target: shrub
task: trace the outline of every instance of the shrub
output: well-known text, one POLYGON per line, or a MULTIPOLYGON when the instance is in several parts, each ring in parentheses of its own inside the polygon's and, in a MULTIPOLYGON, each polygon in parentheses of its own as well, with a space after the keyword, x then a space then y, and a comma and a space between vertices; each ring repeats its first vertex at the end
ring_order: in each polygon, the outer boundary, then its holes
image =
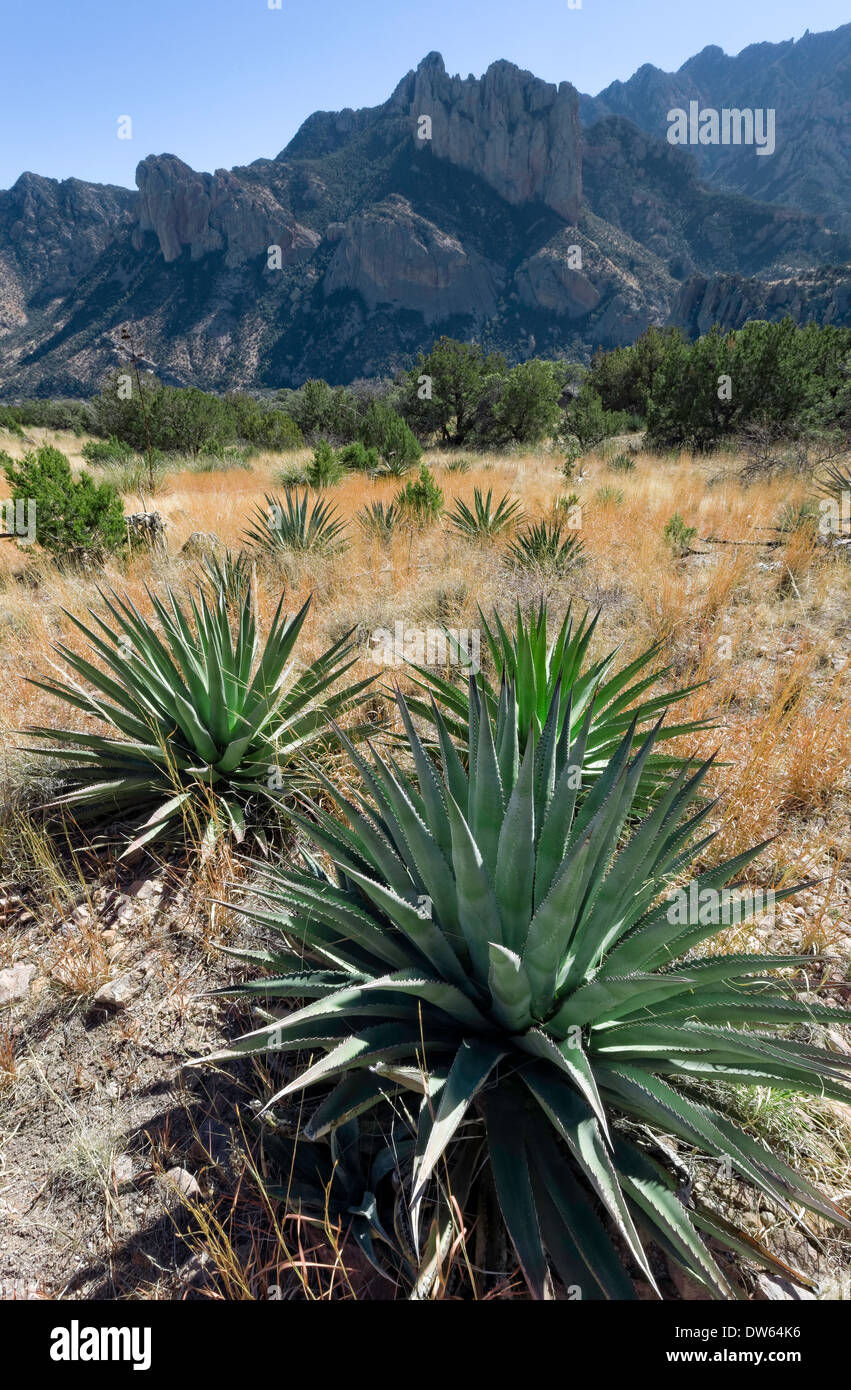
POLYGON ((527 526, 509 547, 508 554, 514 562, 524 568, 536 567, 546 572, 555 573, 563 572, 581 562, 584 548, 583 541, 575 534, 565 535, 563 523, 559 520, 552 523, 543 520, 527 526))
POLYGON ((688 554, 692 542, 697 534, 697 528, 687 526, 680 514, 676 512, 666 524, 663 531, 664 540, 674 555, 681 558, 688 554))
POLYGON ((605 409, 599 396, 587 384, 583 384, 578 393, 566 407, 563 429, 566 438, 570 441, 575 440, 582 452, 586 452, 610 436, 623 432, 627 425, 627 416, 622 412, 610 412, 605 409))
MULTIPOLYGON (((737 1293, 704 1237, 777 1272, 783 1268, 756 1240, 715 1216, 699 1190, 683 1195, 664 1135, 733 1166, 742 1178, 788 1213, 792 1201, 847 1229, 843 1210, 733 1120, 722 1093, 699 1084, 722 1081, 851 1101, 851 1062, 846 1055, 786 1036, 785 1026, 849 1022, 848 1010, 796 999, 787 979, 770 983, 772 973, 806 966, 808 956, 698 952, 719 928, 722 889, 763 847, 695 874, 699 906, 671 881, 685 876, 705 845, 705 817, 693 808, 709 765, 671 780, 647 817, 622 839, 655 737, 652 731, 634 755, 630 728, 588 796, 578 798, 574 770, 583 760, 581 748, 554 737, 558 694, 544 720, 544 733, 518 759, 510 687, 494 720, 472 682, 468 693, 469 761, 464 769, 444 721, 432 715, 442 761, 431 761, 400 693, 397 698, 409 745, 410 772, 373 750, 371 762, 351 754, 368 788, 351 798, 329 779, 326 789, 346 825, 315 804, 297 822, 327 861, 263 870, 264 919, 277 934, 270 976, 233 992, 261 997, 265 1011, 256 1030, 207 1061, 302 1053, 309 1060, 271 1068, 283 1081, 268 1103, 302 1118, 305 1089, 319 1091, 304 1128, 309 1142, 330 1133, 345 1141, 353 1114, 405 1142, 395 1157, 422 1276, 451 1220, 451 1199, 468 1226, 481 1211, 498 1211, 533 1299, 550 1297, 553 1274, 590 1298, 635 1299, 631 1270, 658 1292, 646 1241, 651 1240, 715 1298, 733 1299, 737 1293)), ((756 899, 737 898, 740 920, 754 915, 756 899)), ((798 889, 777 889, 778 903, 798 889)))
POLYGON ((88 440, 82 447, 81 453, 86 462, 92 465, 127 464, 136 456, 133 447, 113 436, 108 440, 88 440))
POLYGON ((256 507, 253 519, 254 524, 246 529, 246 537, 267 552, 291 551, 331 554, 346 547, 345 524, 338 518, 336 508, 317 497, 310 508, 307 490, 300 499, 297 491, 285 487, 283 499, 268 493, 265 498, 266 510, 256 507))
POLYGON ((444 495, 427 465, 422 464, 417 479, 411 480, 395 495, 395 505, 411 520, 419 524, 426 524, 439 518, 444 504, 444 495))
POLYGON ((611 471, 619 473, 626 473, 634 471, 635 467, 635 460, 633 456, 626 452, 620 452, 611 457, 607 462, 607 466, 611 471))
POLYGON ((306 471, 306 477, 309 484, 315 488, 323 488, 337 483, 343 476, 344 470, 334 453, 328 441, 323 439, 319 441, 315 449, 312 461, 308 465, 306 471))
POLYGON ((343 467, 358 471, 373 472, 378 470, 380 461, 377 447, 367 447, 360 441, 355 441, 342 447, 337 454, 338 461, 343 467))
POLYGON ((14 501, 30 502, 35 507, 36 541, 58 560, 71 562, 96 558, 118 548, 125 539, 123 506, 119 492, 108 482, 95 483, 86 472, 74 479, 66 456, 49 445, 27 454, 18 464, 5 454, 0 454, 0 460, 14 501))
POLYGON ((75 730, 31 729, 29 734, 50 740, 54 747, 32 750, 62 760, 67 790, 53 805, 70 808, 78 819, 123 818, 134 825, 125 856, 155 840, 199 842, 206 850, 224 836, 243 841, 247 829, 281 804, 281 796, 305 788, 305 758, 334 740, 326 722, 356 704, 368 680, 329 695, 329 688, 354 664, 347 635, 294 679, 287 679, 292 654, 311 600, 291 619, 281 616, 283 595, 260 651, 249 588, 240 595, 238 621, 232 621, 224 588, 217 588, 211 601, 203 591, 189 614, 168 589, 165 602, 151 595, 157 625, 144 617, 128 598, 101 596, 116 630, 96 620, 97 632, 74 620, 106 671, 64 644, 56 650, 86 686, 54 680, 34 683, 65 702, 112 726, 117 736, 108 738, 75 730))
POLYGON ((474 507, 472 511, 461 499, 457 500, 454 509, 447 518, 454 528, 469 539, 492 538, 522 521, 523 513, 519 502, 505 493, 496 506, 492 506, 492 488, 484 496, 478 486, 474 490, 474 507))
POLYGON ((359 426, 359 440, 368 448, 374 448, 389 471, 398 476, 420 463, 422 452, 418 440, 403 418, 382 401, 373 401, 369 406, 359 426))

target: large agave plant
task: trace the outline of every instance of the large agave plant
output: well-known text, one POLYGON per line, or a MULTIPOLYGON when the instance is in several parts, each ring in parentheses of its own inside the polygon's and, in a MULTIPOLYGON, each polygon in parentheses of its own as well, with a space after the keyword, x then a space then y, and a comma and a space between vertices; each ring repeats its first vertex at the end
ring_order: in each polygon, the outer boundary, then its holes
POLYGON ((68 789, 56 804, 71 808, 79 819, 118 818, 137 827, 125 854, 155 839, 174 837, 182 824, 209 842, 224 830, 243 840, 249 808, 269 807, 269 799, 298 786, 304 758, 329 740, 328 720, 357 704, 371 678, 332 694, 329 689, 356 661, 346 635, 294 679, 290 661, 311 600, 292 619, 282 615, 283 595, 261 651, 248 588, 242 594, 237 618, 232 621, 224 587, 210 601, 202 589, 189 614, 169 589, 166 602, 150 594, 160 631, 125 597, 101 595, 114 627, 91 610, 94 628, 66 614, 87 639, 99 666, 64 644, 55 649, 83 684, 58 680, 32 683, 116 730, 116 736, 40 727, 27 732, 51 740, 51 746, 31 750, 66 764, 62 775, 68 789))
POLYGON ((471 732, 466 771, 442 717, 435 715, 442 767, 435 769, 399 696, 415 778, 374 753, 371 763, 349 747, 368 794, 351 800, 325 782, 346 823, 315 807, 300 822, 305 834, 334 861, 331 873, 306 855, 306 870, 273 868, 259 891, 266 904, 248 914, 279 932, 282 947, 266 959, 274 975, 242 988, 268 1004, 297 998, 313 1001, 265 1024, 217 1057, 304 1051, 313 1056, 268 1103, 316 1086, 324 1092, 305 1129, 313 1139, 378 1106, 395 1115, 411 1108, 416 1142, 408 1188, 411 1225, 417 1241, 423 1209, 440 1187, 463 1197, 472 1180, 491 1183, 532 1296, 548 1296, 552 1270, 585 1298, 632 1298, 630 1267, 655 1285, 645 1243, 648 1237, 718 1298, 736 1295, 701 1232, 776 1269, 774 1258, 706 1208, 689 1206, 646 1138, 656 1130, 722 1160, 788 1213, 795 1202, 848 1227, 844 1213, 782 1159, 733 1122, 710 1083, 721 1081, 850 1100, 848 1057, 771 1029, 848 1020, 843 1010, 798 1001, 775 972, 799 966, 803 957, 699 953, 699 945, 719 929, 705 904, 758 855, 761 846, 699 874, 693 895, 671 891, 713 836, 704 832, 710 805, 693 808, 708 766, 680 772, 625 842, 621 839, 657 732, 652 729, 634 757, 632 726, 586 799, 579 804, 571 767, 582 763, 592 723, 588 713, 575 739, 554 698, 539 739, 518 740, 514 685, 506 684, 495 721, 470 682, 468 722, 471 732))
MULTIPOLYGON (((617 649, 597 661, 586 665, 588 650, 600 616, 586 613, 575 626, 570 606, 554 639, 548 633, 548 607, 543 599, 526 620, 518 603, 514 633, 510 634, 496 611, 491 626, 479 608, 482 628, 494 670, 493 682, 481 671, 476 675, 480 694, 492 719, 496 719, 504 680, 513 684, 519 748, 522 755, 528 734, 537 741, 555 704, 559 739, 569 719, 568 737, 573 740, 590 710, 590 723, 581 774, 585 783, 599 776, 633 720, 641 731, 671 705, 684 699, 698 687, 684 688, 642 699, 647 691, 662 680, 669 668, 651 670, 662 644, 652 646, 618 672, 614 671, 617 649)), ((468 698, 465 686, 454 684, 427 666, 414 666, 416 682, 441 704, 447 727, 463 749, 469 744, 468 698)), ((647 759, 637 793, 639 803, 651 795, 663 773, 682 766, 682 760, 655 753, 647 759)), ((668 726, 657 734, 657 744, 707 728, 706 720, 668 726)), ((460 671, 470 673, 472 657, 447 630, 447 638, 460 671)), ((409 700, 410 709, 430 721, 431 705, 416 695, 409 700)))

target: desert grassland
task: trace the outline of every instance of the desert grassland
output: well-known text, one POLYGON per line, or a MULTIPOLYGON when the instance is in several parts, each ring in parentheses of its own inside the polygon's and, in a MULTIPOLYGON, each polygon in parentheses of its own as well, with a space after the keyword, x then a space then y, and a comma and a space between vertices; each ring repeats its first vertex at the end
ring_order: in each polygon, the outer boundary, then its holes
MULTIPOLYGON (((659 641, 667 688, 701 683, 688 700, 672 708, 671 719, 711 718, 716 727, 681 741, 675 752, 720 753, 712 789, 723 797, 712 815, 720 834, 703 855, 706 864, 737 853, 758 841, 778 836, 749 872, 754 885, 777 886, 808 878, 822 881, 780 907, 774 925, 749 924, 721 932, 709 949, 823 952, 837 959, 831 967, 814 966, 814 982, 831 975, 833 1001, 847 1001, 851 936, 851 565, 801 531, 767 549, 781 506, 802 501, 813 489, 808 479, 782 477, 742 487, 735 453, 674 460, 640 452, 630 473, 613 473, 601 451, 586 457, 569 483, 561 476, 556 452, 467 455, 468 471, 449 470, 458 453, 426 453, 449 508, 457 497, 471 503, 474 486, 520 499, 527 521, 556 515, 557 498, 578 492, 586 562, 563 576, 549 577, 505 563, 505 541, 470 544, 443 522, 420 529, 400 529, 388 546, 368 540, 353 518, 369 501, 392 501, 400 481, 350 474, 325 494, 349 523, 349 548, 337 555, 270 563, 257 554, 255 591, 262 636, 285 588, 288 613, 314 597, 296 657, 308 661, 353 627, 360 654, 351 679, 377 674, 376 691, 388 720, 394 717, 389 685, 409 686, 404 670, 375 666, 368 649, 376 628, 477 627, 477 605, 511 620, 517 600, 525 607, 546 594, 553 616, 602 609, 590 654, 598 658, 619 645, 619 666, 659 641), (676 560, 663 539, 663 526, 675 512, 697 530, 693 555, 676 560), (623 501, 597 499, 602 487, 618 489, 623 501)), ((83 643, 65 611, 86 622, 100 585, 128 593, 143 613, 151 611, 147 587, 185 592, 198 576, 198 561, 180 553, 192 533, 212 533, 236 551, 252 510, 281 489, 279 474, 309 460, 308 450, 296 454, 256 456, 250 469, 171 471, 148 504, 167 520, 168 554, 112 560, 94 573, 66 573, 9 543, 0 544, 0 752, 6 806, 0 824, 0 889, 8 890, 37 858, 39 872, 62 876, 35 829, 22 833, 22 810, 32 770, 17 732, 28 725, 70 726, 75 714, 27 682, 49 672, 55 642, 83 643)), ((744 1117, 840 1198, 851 1192, 851 1117, 829 1101, 780 1099, 756 1088, 740 1101, 744 1117)), ((25 929, 47 962, 52 985, 78 999, 115 972, 113 952, 86 921, 56 935, 56 909, 66 890, 29 905, 36 920, 25 929)), ((241 936, 240 918, 210 918, 206 881, 186 910, 195 915, 199 960, 188 969, 172 939, 157 937, 158 969, 166 979, 178 1038, 190 991, 204 986, 214 938, 241 936)), ((262 1201, 256 1200, 247 1220, 252 1254, 241 1259, 234 1248, 246 1231, 212 1205, 194 1208, 220 1275, 236 1297, 247 1297, 246 1259, 260 1268, 262 1201)), ((281 1238, 275 1273, 294 1268, 303 1292, 313 1280, 319 1297, 329 1296, 322 1255, 315 1267, 281 1238)), ((847 1242, 824 1230, 833 1298, 849 1291, 847 1242)), ((0 914, 0 967, 19 959, 24 934, 0 914)), ((32 430, 30 438, 56 443, 79 465, 82 439, 32 430)), ((206 1044, 217 1038, 208 1001, 195 1020, 206 1044)), ((0 435, 0 447, 20 455, 21 440, 0 435)), ((8 1041, 11 1073, 24 1048, 8 1041)), ((78 873, 73 890, 85 901, 89 889, 78 873)), ((125 496, 125 512, 141 510, 139 496, 125 496)), ((69 1150, 81 1140, 69 1116, 69 1150)), ((805 1263, 800 1247, 791 1242, 789 1258, 805 1263)), ((847 1048, 841 1029, 833 1029, 834 1045, 847 1048)), ((145 1297, 161 1287, 152 1273, 145 1297)), ((99 1126, 98 1110, 85 1123, 99 1126)))
MULTIPOLYGON (((601 608, 591 656, 620 647, 619 665, 658 641, 671 685, 707 683, 671 712, 674 719, 712 717, 718 728, 688 741, 694 751, 718 750, 727 767, 716 776, 723 798, 717 856, 736 853, 752 841, 782 831, 784 850, 801 858, 811 874, 847 861, 851 844, 851 566, 798 531, 778 547, 763 548, 783 504, 801 502, 812 490, 808 480, 782 477, 743 488, 736 478, 736 455, 674 460, 639 454, 632 473, 612 473, 601 453, 588 456, 569 483, 558 473, 558 456, 542 452, 513 455, 467 455, 468 471, 448 471, 455 454, 426 453, 450 508, 456 497, 471 502, 474 487, 519 498, 527 521, 555 515, 558 497, 578 493, 586 563, 558 578, 504 563, 505 541, 468 544, 444 521, 420 530, 401 528, 388 546, 369 540, 353 519, 369 501, 392 501, 400 481, 351 473, 324 494, 348 523, 348 548, 334 557, 294 557, 286 566, 257 557, 257 606, 262 632, 286 589, 285 610, 293 613, 311 594, 314 600, 296 658, 311 659, 353 627, 362 655, 351 679, 378 673, 377 687, 408 686, 404 668, 377 667, 369 653, 370 636, 378 628, 476 627, 478 606, 510 618, 517 600, 525 607, 544 594, 558 619, 572 600, 575 613, 601 608), (690 557, 675 560, 662 537, 665 523, 677 511, 698 532, 690 557), (624 500, 598 501, 599 488, 616 488, 624 500)), ((147 504, 167 519, 168 555, 111 561, 91 574, 63 573, 9 544, 0 547, 0 648, 5 693, 0 716, 7 765, 18 763, 16 731, 29 724, 51 725, 74 716, 26 681, 47 672, 56 641, 83 643, 63 609, 86 621, 100 585, 128 593, 143 612, 151 611, 146 588, 169 585, 183 594, 197 579, 197 563, 179 552, 192 533, 212 533, 234 551, 241 547, 248 517, 269 492, 280 493, 279 472, 308 461, 308 450, 283 456, 259 455, 248 470, 170 472, 147 504), (33 581, 20 582, 25 567, 33 581)), ((35 431, 58 444, 78 463, 82 440, 35 431)), ((125 511, 141 509, 139 496, 127 495, 125 511)), ((0 447, 22 453, 21 441, 12 438, 0 447)), ((834 903, 847 928, 849 903, 834 903)))

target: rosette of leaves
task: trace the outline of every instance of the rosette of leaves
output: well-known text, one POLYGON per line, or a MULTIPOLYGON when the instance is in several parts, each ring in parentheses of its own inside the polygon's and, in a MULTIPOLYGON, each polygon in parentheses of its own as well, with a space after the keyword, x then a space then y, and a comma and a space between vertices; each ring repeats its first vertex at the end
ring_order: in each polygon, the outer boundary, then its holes
MULTIPOLYGON (((550 636, 548 606, 544 600, 525 617, 518 603, 513 633, 507 630, 496 610, 490 624, 480 607, 479 616, 494 675, 490 679, 482 669, 475 673, 478 689, 492 719, 497 718, 503 680, 512 682, 519 749, 523 754, 528 735, 537 741, 556 700, 557 735, 561 737, 569 717, 569 737, 575 739, 582 721, 590 711, 590 725, 583 752, 582 779, 585 785, 600 775, 632 721, 641 732, 670 706, 692 695, 699 685, 646 696, 665 678, 670 668, 652 669, 662 649, 660 644, 653 645, 621 669, 616 671, 617 648, 595 662, 588 662, 588 652, 600 615, 588 612, 574 625, 572 604, 554 636, 550 636)), ((463 753, 469 744, 468 695, 465 686, 451 681, 426 666, 412 665, 415 682, 439 703, 447 726, 463 753)), ((639 804, 652 794, 662 774, 683 765, 684 760, 658 753, 648 757, 636 797, 639 804)), ((670 725, 657 733, 657 745, 708 728, 708 721, 700 720, 670 725)), ((472 654, 446 629, 453 660, 462 676, 472 673, 472 654)), ((431 721, 431 704, 414 695, 408 701, 411 711, 431 721)))
POLYGON ((266 508, 256 507, 250 526, 246 528, 246 538, 263 550, 275 554, 294 552, 330 554, 346 548, 345 524, 339 517, 336 508, 318 496, 310 506, 307 490, 300 498, 297 490, 285 486, 282 498, 268 493, 265 498, 266 508))
MULTIPOLYGON (((266 1022, 214 1059, 292 1052, 310 1054, 267 1104, 315 1090, 320 1094, 304 1131, 315 1140, 360 1114, 392 1120, 409 1109, 414 1149, 407 1189, 413 1243, 426 1254, 435 1239, 420 1240, 423 1212, 439 1210, 441 1190, 466 1204, 483 1184, 491 1189, 532 1297, 548 1297, 554 1275, 588 1299, 634 1297, 633 1271, 655 1289, 648 1238, 717 1298, 735 1298, 736 1289, 703 1238, 705 1234, 771 1268, 780 1263, 724 1220, 682 1196, 668 1168, 644 1144, 655 1131, 722 1161, 787 1214, 796 1203, 848 1228, 847 1216, 805 1177, 736 1123, 714 1081, 851 1100, 849 1057, 788 1035, 788 1028, 848 1021, 848 1011, 800 1000, 778 971, 797 968, 805 958, 700 951, 720 923, 705 911, 706 893, 718 893, 756 858, 763 845, 696 874, 698 911, 674 889, 714 837, 705 829, 710 806, 694 800, 710 765, 680 771, 632 833, 623 837, 657 730, 633 753, 635 726, 629 728, 589 796, 579 803, 570 768, 583 762, 592 719, 589 711, 574 738, 554 696, 540 738, 519 743, 513 683, 505 683, 495 720, 470 681, 466 769, 439 713, 434 714, 442 761, 435 768, 399 696, 413 774, 373 753, 371 761, 348 748, 364 790, 348 797, 327 779, 322 780, 342 819, 315 805, 299 821, 304 834, 330 858, 330 869, 306 855, 305 868, 271 867, 250 916, 279 934, 270 976, 243 988, 266 1004, 266 1022), (273 1012, 293 1000, 309 1001, 277 1018, 273 1012)), ((777 903, 797 890, 777 890, 777 903)))
POLYGON ((224 586, 211 598, 201 589, 187 611, 167 588, 165 601, 149 593, 155 621, 143 616, 127 596, 101 594, 111 624, 91 609, 92 627, 69 613, 65 614, 88 641, 92 659, 61 643, 55 650, 78 680, 35 681, 36 686, 112 728, 108 735, 76 729, 34 728, 27 732, 51 743, 29 750, 59 761, 66 790, 54 804, 70 809, 78 820, 116 819, 136 826, 125 855, 152 841, 186 838, 211 846, 223 834, 242 842, 249 824, 263 820, 288 792, 305 786, 306 758, 335 741, 327 723, 357 706, 372 678, 331 691, 356 661, 348 633, 296 676, 290 663, 311 602, 310 598, 293 618, 282 614, 283 595, 262 644, 257 631, 250 589, 244 591, 233 617, 224 586))

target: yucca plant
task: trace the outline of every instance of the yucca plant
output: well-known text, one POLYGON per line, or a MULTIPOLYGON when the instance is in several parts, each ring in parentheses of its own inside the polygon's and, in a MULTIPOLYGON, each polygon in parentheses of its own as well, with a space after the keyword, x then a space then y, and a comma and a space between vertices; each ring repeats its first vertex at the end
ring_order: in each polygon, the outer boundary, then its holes
POLYGON ((233 620, 222 588, 211 601, 202 590, 188 613, 168 588, 165 601, 150 593, 157 623, 143 616, 128 597, 100 593, 113 627, 92 609, 93 628, 66 614, 85 637, 100 666, 62 643, 55 649, 82 683, 54 679, 32 683, 115 730, 118 737, 54 728, 30 728, 29 735, 49 739, 51 745, 30 750, 64 763, 62 777, 67 789, 54 805, 69 807, 79 820, 120 819, 135 827, 126 854, 152 841, 199 836, 206 847, 227 833, 239 840, 285 794, 305 785, 305 757, 333 741, 327 721, 356 706, 373 677, 332 693, 330 689, 357 661, 347 634, 294 678, 290 662, 310 605, 310 598, 294 617, 282 616, 283 594, 261 649, 248 588, 233 620))
POLYGON ((246 538, 267 552, 313 552, 329 554, 346 548, 345 525, 338 517, 337 509, 318 496, 310 507, 308 491, 300 498, 298 491, 285 486, 283 498, 268 493, 265 497, 266 509, 256 507, 252 525, 246 529, 246 538))
MULTIPOLYGON (((572 604, 553 638, 549 633, 549 609, 544 599, 525 618, 518 603, 513 635, 507 630, 496 610, 490 624, 479 607, 479 616, 493 668, 491 680, 482 669, 476 675, 479 693, 493 719, 497 716, 504 680, 513 683, 519 751, 523 754, 529 733, 535 741, 540 737, 553 704, 557 700, 557 737, 562 738, 569 719, 567 737, 574 741, 589 710, 590 723, 581 772, 584 787, 600 775, 633 720, 639 735, 671 705, 684 700, 700 686, 691 686, 642 698, 668 674, 670 668, 652 669, 662 649, 658 643, 616 672, 617 647, 595 662, 587 663, 588 651, 601 614, 586 612, 574 628, 572 604)), ((440 704, 445 721, 463 756, 469 741, 467 685, 455 684, 427 666, 414 665, 415 682, 440 704)), ((639 802, 652 795, 662 775, 684 765, 682 759, 657 754, 649 756, 637 792, 639 802)), ((671 725, 658 732, 657 744, 707 729, 709 721, 701 720, 671 725)), ((449 630, 445 632, 455 664, 463 677, 471 674, 471 657, 449 630)), ((420 717, 431 720, 431 705, 419 696, 410 697, 409 706, 420 717)))
POLYGON ((519 502, 505 493, 494 508, 492 501, 492 488, 484 495, 477 486, 474 490, 474 506, 472 510, 461 500, 457 500, 454 508, 448 515, 449 522, 460 533, 470 539, 492 538, 522 521, 523 513, 519 502))
POLYGON ((372 539, 378 540, 384 544, 388 544, 397 528, 403 523, 403 513, 396 504, 378 501, 369 504, 357 514, 357 521, 362 530, 372 539))
POLYGON ((561 573, 581 562, 584 548, 582 540, 575 534, 565 534, 561 520, 550 522, 543 520, 527 526, 516 538, 508 548, 508 554, 514 562, 524 568, 536 568, 553 573, 561 573))
MULTIPOLYGON (((320 1137, 356 1115, 413 1113, 410 1136, 416 1140, 408 1186, 411 1229, 417 1243, 424 1211, 441 1210, 440 1196, 491 1185, 532 1297, 548 1297, 552 1271, 585 1298, 631 1299, 635 1292, 625 1261, 657 1288, 645 1245, 649 1238, 717 1298, 736 1297, 735 1287, 702 1238, 702 1233, 772 1269, 789 1269, 699 1201, 682 1196, 654 1131, 723 1161, 788 1214, 794 1202, 848 1228, 847 1216, 803 1176, 732 1120, 713 1081, 851 1100, 849 1057, 772 1029, 850 1021, 846 1010, 800 1001, 775 972, 800 967, 809 957, 698 952, 723 919, 705 908, 760 852, 762 845, 698 874, 689 893, 671 890, 714 837, 694 799, 710 765, 681 771, 624 843, 622 835, 657 734, 652 729, 634 757, 631 726, 588 798, 579 804, 572 768, 584 762, 591 712, 573 740, 554 697, 541 736, 520 753, 513 683, 505 685, 495 721, 470 681, 467 770, 439 713, 434 714, 442 764, 436 770, 399 695, 415 777, 373 752, 371 763, 349 748, 367 794, 349 798, 325 777, 322 782, 346 823, 314 805, 299 821, 303 833, 334 862, 330 872, 306 855, 306 872, 279 866, 265 873, 251 917, 278 932, 281 946, 267 958, 274 975, 229 992, 260 996, 270 1010, 293 998, 313 1001, 269 1021, 211 1060, 300 1051, 312 1054, 267 1105, 317 1086, 323 1092, 305 1127, 308 1139, 320 1137)), ((797 890, 777 890, 778 903, 797 890)), ((739 919, 753 913, 745 898, 739 919)))

